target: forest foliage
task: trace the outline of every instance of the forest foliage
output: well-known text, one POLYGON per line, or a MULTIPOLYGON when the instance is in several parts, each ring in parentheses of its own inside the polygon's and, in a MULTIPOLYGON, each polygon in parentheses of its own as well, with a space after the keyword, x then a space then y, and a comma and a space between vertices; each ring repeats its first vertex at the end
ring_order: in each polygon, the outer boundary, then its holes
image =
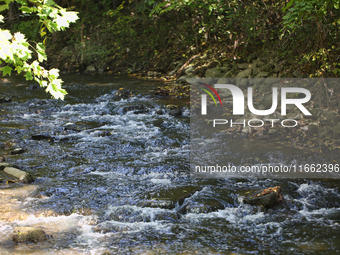
POLYGON ((6 43, 9 45, 14 43, 12 37, 19 32, 26 35, 20 46, 27 48, 26 55, 17 55, 16 60, 8 56, 0 56, 8 65, 1 68, 4 75, 14 69, 28 73, 28 78, 32 78, 29 73, 42 85, 46 86, 45 78, 55 87, 60 98, 64 92, 53 77, 58 73, 56 69, 44 76, 46 73, 41 64, 46 58, 44 47, 55 62, 63 62, 59 55, 64 54, 72 66, 93 65, 98 69, 118 71, 124 69, 128 71, 153 70, 165 73, 173 69, 177 63, 185 62, 194 56, 218 61, 235 58, 244 59, 251 53, 269 49, 276 52, 280 58, 303 69, 311 77, 337 77, 340 71, 339 36, 340 15, 339 10, 340 0, 247 0, 233 0, 229 1, 217 0, 106 0, 102 1, 76 0, 38 0, 18 1, 6 0, 4 5, 0 5, 1 14, 5 17, 1 32, 8 28, 6 43), (72 24, 76 19, 75 12, 79 12, 79 21, 72 24), (33 56, 28 48, 33 46, 35 52, 33 56), (62 30, 70 25, 70 28, 63 32, 55 32, 62 30))
MULTIPOLYGON (((0 28, 0 64, 4 64, 1 69, 3 75, 11 74, 13 69, 19 74, 23 72, 26 79, 30 80, 34 79, 41 87, 45 87, 47 92, 57 99, 63 99, 67 91, 61 88, 62 81, 59 77, 59 70, 55 69, 47 70, 40 64, 47 59, 45 51, 45 47, 47 36, 46 29, 50 32, 60 31, 69 26, 70 23, 75 22, 78 18, 75 12, 69 12, 65 9, 58 6, 51 0, 20 0, 16 1, 10 0, 6 0, 0 7, 1 12, 8 10, 9 15, 7 17, 11 23, 11 12, 15 7, 20 16, 36 16, 38 21, 33 27, 38 26, 41 40, 36 42, 29 43, 25 37, 25 33, 29 32, 29 27, 13 33, 7 29, 0 28)), ((4 16, 0 15, 0 22, 4 22, 4 16)))

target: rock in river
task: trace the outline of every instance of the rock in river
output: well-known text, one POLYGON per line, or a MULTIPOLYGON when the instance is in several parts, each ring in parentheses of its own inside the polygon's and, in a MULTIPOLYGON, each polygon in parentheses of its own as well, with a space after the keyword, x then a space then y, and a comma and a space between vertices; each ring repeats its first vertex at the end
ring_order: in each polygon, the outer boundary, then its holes
POLYGON ((0 163, 0 176, 8 177, 13 178, 21 182, 26 183, 30 183, 36 180, 35 179, 31 174, 30 174, 26 172, 19 169, 18 168, 18 167, 11 165, 8 163, 0 163))
POLYGON ((121 88, 119 90, 114 93, 114 95, 120 98, 126 99, 132 96, 132 94, 130 90, 121 88))
POLYGON ((181 206, 187 198, 191 197, 194 193, 201 190, 203 188, 196 186, 184 186, 180 187, 164 188, 161 189, 146 195, 147 200, 142 201, 138 203, 138 206, 143 207, 159 208, 168 209, 172 209, 176 207, 176 205, 177 205, 181 206))
POLYGON ((133 111, 133 114, 147 114, 149 111, 148 107, 144 105, 128 105, 130 106, 125 106, 121 108, 120 112, 123 114, 126 114, 128 112, 133 111))
POLYGON ((34 134, 36 135, 32 135, 32 139, 35 140, 53 140, 53 137, 47 134, 34 134))
POLYGON ((11 151, 11 155, 16 155, 21 154, 26 152, 26 150, 22 148, 17 148, 11 151))
POLYGON ((278 202, 282 201, 283 199, 281 192, 281 187, 279 186, 275 186, 277 187, 272 187, 265 189, 262 191, 252 192, 251 194, 244 198, 243 202, 248 204, 261 206, 268 207, 273 205, 278 202))
POLYGON ((169 115, 176 117, 181 117, 182 115, 182 111, 180 107, 176 108, 172 110, 170 110, 169 115))
POLYGON ((195 214, 203 213, 216 212, 214 211, 222 210, 225 208, 223 204, 218 201, 214 199, 198 199, 202 201, 195 201, 195 199, 191 200, 190 199, 184 203, 179 209, 179 213, 183 214, 190 213, 197 213, 195 214))
POLYGON ((0 103, 8 103, 12 102, 12 99, 8 97, 3 97, 1 98, 0 99, 0 103))
POLYGON ((41 229, 40 228, 28 227, 16 227, 12 236, 12 240, 16 243, 27 243, 29 242, 36 243, 44 241, 48 239, 48 237, 45 232, 41 229))

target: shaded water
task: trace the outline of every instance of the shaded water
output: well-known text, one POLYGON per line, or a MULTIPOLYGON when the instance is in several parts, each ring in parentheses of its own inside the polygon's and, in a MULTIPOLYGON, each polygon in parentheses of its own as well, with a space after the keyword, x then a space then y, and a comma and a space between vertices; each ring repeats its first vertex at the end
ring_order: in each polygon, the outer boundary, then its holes
MULTIPOLYGON (((80 76, 72 75, 64 77, 65 87, 69 94, 64 102, 48 99, 42 89, 27 90, 28 83, 19 78, 11 78, 8 83, 0 83, 0 89, 3 95, 13 96, 12 103, 0 105, 0 141, 8 148, 20 147, 28 150, 22 155, 5 155, 8 162, 16 164, 39 178, 36 182, 40 187, 38 193, 43 196, 27 198, 23 202, 31 212, 38 211, 46 217, 31 216, 27 220, 8 223, 0 222, 0 254, 100 254, 104 252, 115 254, 140 254, 147 251, 151 254, 288 254, 340 254, 340 195, 337 181, 328 181, 297 179, 275 180, 265 179, 195 179, 189 176, 189 114, 187 110, 182 118, 174 118, 164 106, 168 104, 185 104, 184 100, 159 99, 149 96, 160 83, 108 76, 80 76), (271 210, 262 212, 251 206, 242 203, 242 196, 248 191, 279 185, 282 187, 285 201, 271 210), (16 225, 23 226, 28 225, 41 226, 54 238, 43 244, 14 245, 9 239, 13 229, 16 225), (116 98, 113 93, 122 87, 129 89, 135 94, 127 99, 116 98), (132 108, 136 105, 147 107, 148 112, 138 113, 132 108), (52 139, 33 140, 31 135, 44 134, 52 139), (163 115, 156 114, 157 109, 162 109, 163 115)), ((292 163, 301 154, 306 161, 322 160, 322 156, 270 142, 230 139, 230 161, 237 164, 256 161, 292 163)), ((0 149, 1 154, 8 154, 10 149, 0 149)))

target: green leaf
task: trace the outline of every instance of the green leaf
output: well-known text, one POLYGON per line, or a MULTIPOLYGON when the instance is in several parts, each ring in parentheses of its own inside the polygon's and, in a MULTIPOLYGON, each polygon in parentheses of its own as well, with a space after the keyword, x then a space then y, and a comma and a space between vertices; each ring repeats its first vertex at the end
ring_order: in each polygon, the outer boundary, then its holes
POLYGON ((46 27, 49 31, 50 32, 52 33, 53 31, 50 23, 49 22, 45 24, 46 27))
POLYGON ((19 75, 22 71, 22 67, 20 66, 16 66, 15 70, 16 70, 19 75))
POLYGON ((9 9, 9 5, 5 4, 6 5, 0 5, 0 12, 5 11, 3 10, 9 9))
POLYGON ((65 95, 67 95, 68 94, 66 90, 64 89, 58 89, 59 92, 65 95))
POLYGON ((45 4, 49 6, 52 6, 56 3, 54 1, 50 0, 45 0, 44 3, 45 4))
POLYGON ((5 76, 7 74, 11 75, 11 71, 14 70, 10 67, 8 66, 4 66, 6 67, 2 67, 0 70, 3 72, 3 76, 5 76))
POLYGON ((23 65, 22 58, 17 57, 19 56, 14 56, 14 64, 17 66, 22 66, 23 65))
POLYGON ((37 52, 38 57, 38 61, 40 62, 44 62, 42 61, 47 60, 47 58, 45 54, 41 54, 40 52, 37 52))
POLYGON ((339 9, 340 5, 340 1, 334 3, 334 7, 335 9, 339 9))
POLYGON ((27 1, 23 0, 17 0, 17 2, 23 6, 24 6, 28 5, 27 1))
POLYGON ((36 47, 37 45, 37 50, 40 51, 45 51, 45 45, 44 47, 43 43, 37 43, 36 47))
POLYGON ((20 8, 23 13, 31 13, 34 11, 31 9, 34 9, 26 6, 23 6, 20 8))
MULTIPOLYGON (((4 30, 0 28, 0 39, 1 43, 0 50, 0 62, 13 66, 14 67, 6 66, 0 67, 0 74, 6 75, 10 75, 13 69, 18 73, 24 73, 26 80, 36 80, 41 86, 46 87, 46 91, 50 93, 55 99, 63 99, 67 92, 61 87, 62 81, 59 77, 58 69, 47 70, 39 64, 48 58, 45 52, 45 44, 47 37, 47 29, 51 32, 63 30, 78 19, 77 12, 69 12, 59 6, 52 0, 0 0, 0 12, 5 12, 5 10, 9 9, 9 3, 16 2, 20 5, 19 9, 24 13, 36 13, 40 23, 42 24, 40 31, 36 32, 42 37, 43 41, 42 43, 37 43, 35 47, 37 55, 37 60, 33 61, 29 61, 32 57, 32 52, 28 47, 32 47, 26 40, 23 34, 19 32, 12 35, 9 30, 4 30)), ((0 22, 3 22, 3 16, 0 14, 0 22)))
POLYGON ((59 31, 59 27, 58 24, 54 23, 51 23, 50 26, 53 31, 59 31))
POLYGON ((25 75, 24 75, 27 81, 28 80, 32 80, 33 78, 32 73, 29 71, 27 71, 25 75))

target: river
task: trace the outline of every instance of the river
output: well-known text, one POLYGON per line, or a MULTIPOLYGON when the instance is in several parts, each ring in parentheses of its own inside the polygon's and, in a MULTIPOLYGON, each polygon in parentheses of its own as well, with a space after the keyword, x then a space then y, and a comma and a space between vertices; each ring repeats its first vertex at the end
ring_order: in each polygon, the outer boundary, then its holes
MULTIPOLYGON (((340 254, 340 203, 339 182, 335 180, 295 179, 220 179, 192 178, 189 171, 190 135, 190 112, 185 110, 182 117, 172 117, 165 106, 171 104, 185 105, 186 100, 156 98, 152 96, 154 90, 161 82, 106 75, 64 75, 65 87, 69 94, 64 101, 50 99, 43 89, 29 89, 33 86, 19 77, 8 78, 8 82, 0 83, 1 95, 12 97, 12 103, 0 104, 0 143, 8 147, 0 149, 0 155, 5 155, 7 162, 14 164, 36 176, 39 196, 29 197, 21 202, 31 211, 40 211, 41 217, 32 215, 23 221, 0 222, 0 254, 290 254, 340 254), (242 203, 242 198, 247 191, 266 188, 281 185, 285 201, 270 210, 264 211, 242 203), (52 234, 53 238, 42 244, 25 244, 15 245, 10 239, 14 226, 43 226, 46 233, 52 234), (129 89, 134 95, 126 99, 116 98, 114 93, 121 88, 129 89), (9 155, 9 147, 21 147, 28 151, 19 155, 9 155), (46 139, 31 139, 35 135, 46 135, 46 139), (164 114, 155 114, 160 108, 164 114)), ((291 163, 302 157, 306 162, 323 159, 321 155, 268 141, 240 139, 230 139, 229 144, 231 161, 236 164, 251 163, 255 160, 291 163)))

